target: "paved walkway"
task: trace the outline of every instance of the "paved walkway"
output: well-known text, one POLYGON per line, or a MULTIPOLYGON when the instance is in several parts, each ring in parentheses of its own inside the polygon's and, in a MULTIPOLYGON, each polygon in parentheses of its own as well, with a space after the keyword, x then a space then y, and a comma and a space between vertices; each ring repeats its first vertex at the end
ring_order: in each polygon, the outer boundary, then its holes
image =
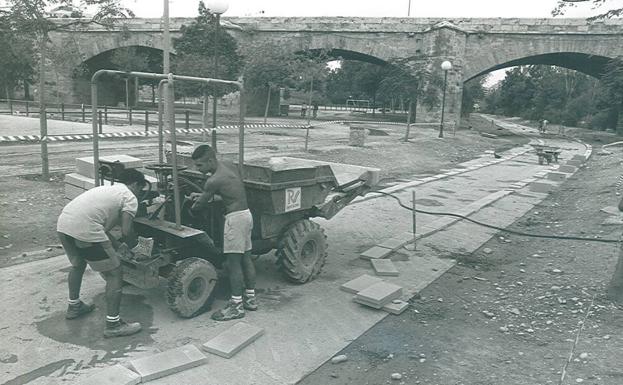
MULTIPOLYGON (((396 235, 412 231, 411 212, 399 207, 392 198, 384 197, 373 199, 362 199, 351 205, 330 221, 317 220, 325 228, 329 241, 329 259, 319 279, 305 285, 296 286, 285 283, 275 270, 273 257, 263 256, 258 262, 261 311, 247 314, 246 321, 265 328, 265 335, 230 360, 210 355, 208 364, 151 382, 157 384, 292 384, 317 367, 388 315, 353 303, 351 295, 339 290, 340 284, 364 274, 374 274, 369 262, 358 258, 361 252, 396 235)), ((164 289, 144 291, 129 287, 125 291, 122 314, 129 319, 142 321, 148 329, 135 337, 106 341, 100 336, 103 323, 103 281, 91 271, 86 272, 82 297, 98 304, 96 313, 78 321, 66 321, 63 316, 66 303, 66 260, 62 256, 47 260, 0 269, 0 293, 10 293, 3 301, 6 309, 11 309, 0 321, 1 354, 7 357, 15 355, 16 363, 2 365, 0 384, 17 384, 21 380, 32 380, 32 384, 55 384, 66 380, 83 379, 107 366, 191 342, 199 346, 230 326, 210 320, 207 314, 188 320, 177 319, 168 309, 162 297, 164 289)), ((433 211, 473 213, 471 217, 501 227, 510 225, 546 196, 518 186, 555 167, 538 165, 536 155, 526 147, 509 150, 501 161, 488 154, 431 177, 392 187, 393 191, 406 203, 410 202, 412 190, 416 190, 418 208, 433 211)), ((425 287, 454 265, 453 255, 472 252, 495 234, 493 230, 443 217, 417 214, 418 231, 431 233, 419 241, 415 253, 403 249, 391 257, 400 271, 400 276, 385 278, 405 288, 405 299, 425 287)), ((569 159, 575 154, 587 154, 587 148, 579 143, 556 139, 550 143, 562 147, 561 159, 569 159)), ((215 306, 224 304, 220 299, 215 306)))

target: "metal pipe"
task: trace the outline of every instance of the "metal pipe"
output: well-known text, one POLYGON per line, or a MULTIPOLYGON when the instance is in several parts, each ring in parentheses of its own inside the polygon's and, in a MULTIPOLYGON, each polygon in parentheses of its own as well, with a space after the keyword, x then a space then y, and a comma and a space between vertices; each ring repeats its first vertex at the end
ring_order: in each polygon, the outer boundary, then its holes
POLYGON ((444 77, 443 94, 442 101, 441 120, 438 138, 443 138, 444 121, 445 103, 446 97, 447 77, 448 70, 444 70, 444 77))
POLYGON ((93 76, 91 80, 91 88, 92 120, 93 146, 93 151, 94 183, 96 187, 100 185, 99 180, 99 147, 98 112, 98 90, 97 79, 104 73, 98 70, 93 76))
MULTIPOLYGON (((214 44, 214 76, 218 78, 218 54, 219 56, 218 47, 218 38, 220 22, 220 15, 218 12, 216 15, 216 22, 214 44)), ((213 108, 212 112, 213 114, 212 118, 213 122, 212 127, 216 129, 217 123, 217 101, 218 95, 217 97, 218 90, 214 87, 213 98, 213 108)))
POLYGON ((240 111, 239 134, 239 156, 238 165, 239 173, 242 180, 244 177, 243 171, 244 161, 244 138, 245 124, 244 120, 245 104, 245 96, 242 87, 241 83, 240 90, 240 111))
POLYGON ((164 164, 164 158, 163 153, 164 155, 163 134, 163 116, 164 112, 163 93, 163 86, 168 80, 164 79, 159 82, 158 89, 158 135, 159 155, 158 159, 160 164, 164 164))
MULTIPOLYGON (((171 159, 174 196, 174 201, 175 221, 176 229, 181 229, 181 220, 180 199, 179 184, 177 164, 176 137, 175 115, 171 113, 169 117, 170 121, 171 153, 172 153, 171 159)), ((170 96, 169 101, 169 105, 172 111, 174 99, 174 84, 173 75, 169 74, 167 85, 168 91, 170 96)))

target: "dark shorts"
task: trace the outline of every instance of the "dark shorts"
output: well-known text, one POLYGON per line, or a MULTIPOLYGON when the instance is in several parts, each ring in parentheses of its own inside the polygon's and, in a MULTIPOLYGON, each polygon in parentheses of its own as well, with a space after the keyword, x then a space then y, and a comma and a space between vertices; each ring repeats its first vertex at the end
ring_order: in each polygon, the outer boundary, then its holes
POLYGON ((110 241, 90 243, 81 241, 63 233, 58 232, 59 238, 69 260, 72 266, 79 266, 85 262, 95 271, 104 272, 116 269, 120 266, 120 260, 118 255, 110 241))

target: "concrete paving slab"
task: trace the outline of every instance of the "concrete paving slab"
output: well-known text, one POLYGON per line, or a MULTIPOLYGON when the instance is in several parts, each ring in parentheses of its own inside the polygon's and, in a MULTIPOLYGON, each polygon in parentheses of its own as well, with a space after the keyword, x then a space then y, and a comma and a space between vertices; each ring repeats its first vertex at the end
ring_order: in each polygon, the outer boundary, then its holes
POLYGON ((559 182, 567 180, 566 179, 568 174, 560 172, 550 171, 551 172, 547 173, 547 179, 550 180, 559 182))
POLYGON ((166 376, 207 363, 207 358, 198 348, 193 345, 186 345, 180 347, 152 355, 130 361, 130 366, 140 375, 142 383, 162 377, 166 376))
POLYGON ((396 268, 392 261, 388 259, 374 259, 370 261, 374 270, 375 270, 376 274, 380 276, 398 276, 399 272, 396 268))
POLYGON ((118 364, 99 371, 93 375, 79 382, 79 385, 133 385, 138 384, 142 381, 140 375, 133 371, 119 364, 118 364))
POLYGON ((368 260, 373 259, 379 259, 384 258, 391 254, 392 250, 382 247, 375 246, 360 254, 360 258, 368 260))
POLYGON ((558 186, 556 183, 544 181, 536 181, 529 184, 530 191, 531 191, 539 193, 548 193, 556 189, 558 186))
POLYGON ((383 307, 382 309, 387 312, 395 315, 399 315, 403 313, 408 307, 408 302, 400 300, 393 300, 392 302, 384 306, 383 307))
POLYGON ((560 165, 558 169, 559 172, 571 174, 575 173, 577 171, 577 167, 570 165, 560 165))
POLYGON ((340 286, 340 289, 345 292, 355 294, 375 284, 382 282, 380 278, 365 274, 352 280, 345 283, 340 286))
POLYGON ((244 322, 240 322, 220 334, 203 345, 204 350, 213 354, 226 358, 230 358, 260 337, 264 333, 264 329, 244 322))
POLYGON ((583 165, 583 161, 575 159, 571 159, 567 161, 566 161, 565 165, 571 165, 569 166, 579 167, 583 165))
MULTIPOLYGON (((116 155, 100 156, 100 161, 113 162, 120 162, 124 167, 129 168, 143 168, 143 161, 138 158, 123 154, 116 155)), ((76 158, 76 171, 78 174, 92 178, 94 178, 93 157, 88 157, 76 158)))
POLYGON ((355 297, 359 300, 378 305, 380 308, 395 299, 399 298, 402 294, 402 287, 388 282, 380 282, 369 287, 357 293, 355 297))
POLYGON ((406 243, 409 239, 413 239, 412 234, 410 234, 410 237, 397 237, 388 239, 376 245, 379 247, 386 248, 392 250, 394 250, 400 247, 406 243))

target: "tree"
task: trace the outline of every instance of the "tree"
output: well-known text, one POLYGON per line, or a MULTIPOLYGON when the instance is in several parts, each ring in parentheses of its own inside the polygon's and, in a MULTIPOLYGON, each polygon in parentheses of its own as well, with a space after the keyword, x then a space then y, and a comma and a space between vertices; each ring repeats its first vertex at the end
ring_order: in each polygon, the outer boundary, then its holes
MULTIPOLYGON (((124 47, 115 50, 110 59, 113 65, 119 70, 126 72, 134 71, 135 72, 149 72, 150 68, 150 59, 148 54, 139 50, 137 47, 124 47)), ((125 85, 125 102, 126 108, 130 106, 129 76, 123 77, 125 85)), ((134 104, 136 104, 138 97, 137 93, 138 89, 138 78, 135 78, 134 97, 134 104)))
POLYGON ((408 58, 406 59, 392 60, 385 70, 385 74, 380 86, 380 93, 407 100, 408 106, 407 129, 404 140, 407 141, 409 137, 410 124, 416 121, 417 111, 418 104, 431 108, 439 103, 439 96, 443 81, 439 75, 432 72, 424 62, 408 58))
MULTIPOLYGON (((589 2, 593 4, 593 9, 597 9, 599 13, 588 19, 600 19, 607 18, 618 17, 623 15, 623 7, 617 7, 607 10, 603 9, 604 6, 608 6, 611 0, 580 0, 576 2, 589 2)), ((556 6, 552 11, 552 15, 555 17, 556 16, 564 15, 567 10, 577 6, 574 2, 559 0, 556 6)))
POLYGON ((462 105, 461 114, 466 116, 475 111, 477 105, 479 105, 484 98, 485 94, 484 84, 487 80, 487 76, 483 76, 473 79, 465 83, 463 87, 462 100, 462 105))
POLYGON ((249 113, 259 115, 263 110, 265 122, 270 111, 273 113, 278 109, 271 107, 271 97, 273 93, 281 87, 287 87, 294 84, 292 77, 294 76, 292 63, 293 57, 292 53, 286 52, 278 43, 267 43, 250 48, 246 53, 244 60, 243 76, 245 89, 248 95, 247 110, 249 113))
MULTIPOLYGON (((175 39, 173 44, 177 54, 173 64, 176 74, 201 77, 227 79, 234 80, 238 78, 242 64, 241 58, 237 50, 237 44, 234 38, 221 28, 216 36, 216 15, 211 13, 206 7, 203 1, 199 1, 198 10, 199 15, 191 24, 182 26, 180 37, 175 39), (214 66, 214 60, 215 50, 218 50, 218 72, 214 66)), ((220 86, 209 86, 186 83, 175 89, 186 91, 189 94, 199 96, 207 92, 212 95, 221 96, 231 89, 220 86)))
POLYGON ((18 34, 10 28, 11 24, 9 20, 8 12, 4 12, 0 11, 0 52, 4 52, 0 57, 0 68, 3 68, 0 72, 0 88, 4 89, 7 99, 12 98, 12 94, 19 81, 23 82, 25 86, 25 99, 29 98, 27 84, 32 80, 35 72, 34 47, 31 40, 18 34))
MULTIPOLYGON (((116 18, 133 16, 132 12, 121 5, 121 0, 80 0, 77 9, 82 9, 89 7, 95 11, 95 15, 90 19, 70 19, 64 20, 47 18, 46 9, 56 5, 66 5, 75 6, 75 1, 71 0, 9 0, 8 3, 11 7, 5 18, 5 28, 16 34, 32 40, 34 44, 38 44, 39 56, 39 90, 40 118, 40 134, 42 138, 47 136, 45 92, 45 64, 47 53, 47 45, 50 41, 49 34, 54 31, 71 30, 74 26, 95 23, 111 26, 116 18)), ((47 145, 46 141, 41 141, 42 171, 43 180, 49 180, 49 169, 47 151, 47 145)))

